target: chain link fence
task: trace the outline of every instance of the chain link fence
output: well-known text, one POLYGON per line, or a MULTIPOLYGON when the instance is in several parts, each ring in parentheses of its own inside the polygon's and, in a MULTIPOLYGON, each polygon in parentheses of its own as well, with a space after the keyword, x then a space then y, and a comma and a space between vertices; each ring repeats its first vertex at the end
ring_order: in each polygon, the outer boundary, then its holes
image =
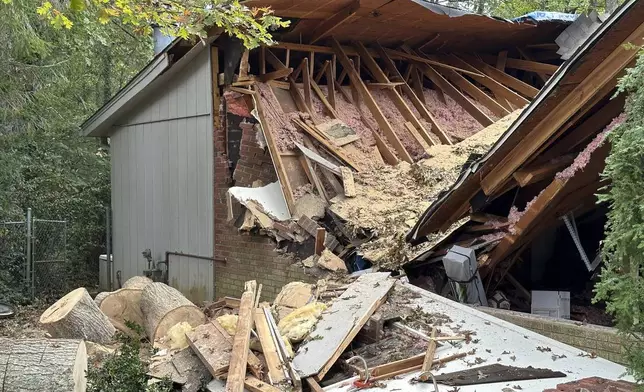
POLYGON ((63 220, 46 220, 33 218, 29 208, 24 221, 0 222, 0 273, 5 284, 11 284, 14 291, 23 291, 32 297, 56 296, 65 291, 70 268, 67 258, 67 222, 63 220))

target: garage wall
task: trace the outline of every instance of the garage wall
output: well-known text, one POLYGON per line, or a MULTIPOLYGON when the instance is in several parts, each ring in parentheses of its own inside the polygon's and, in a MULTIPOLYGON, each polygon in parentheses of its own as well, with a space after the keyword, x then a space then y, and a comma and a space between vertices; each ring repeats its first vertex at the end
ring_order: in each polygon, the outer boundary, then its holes
MULTIPOLYGON (((213 257, 213 144, 211 110, 211 76, 208 50, 203 50, 166 84, 151 94, 148 99, 134 108, 114 129, 110 138, 112 168, 113 251, 115 273, 121 271, 121 283, 133 276, 142 274, 148 267, 141 253, 149 247, 155 260, 165 259, 165 251, 213 257)), ((170 263, 170 283, 197 301, 213 298, 213 263, 201 259, 172 255, 170 263)))

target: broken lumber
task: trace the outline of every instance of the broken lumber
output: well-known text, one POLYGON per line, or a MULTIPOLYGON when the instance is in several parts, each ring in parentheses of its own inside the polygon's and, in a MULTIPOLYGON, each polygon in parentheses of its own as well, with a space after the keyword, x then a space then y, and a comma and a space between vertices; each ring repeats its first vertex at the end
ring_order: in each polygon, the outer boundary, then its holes
POLYGON ((83 339, 98 343, 105 344, 110 342, 115 332, 115 328, 110 322, 107 316, 102 313, 85 288, 79 288, 67 294, 48 308, 40 317, 40 323, 47 331, 54 338, 83 339))
POLYGON ((269 325, 263 308, 255 308, 253 311, 256 331, 259 337, 260 343, 262 348, 262 352, 266 361, 269 380, 272 385, 277 384, 285 380, 284 368, 284 364, 277 352, 277 348, 273 339, 269 325))
POLYGON ((245 290, 241 297, 238 321, 235 336, 234 336, 226 387, 226 392, 243 392, 244 386, 249 348, 250 334, 253 324, 253 320, 252 309, 255 301, 257 285, 255 280, 245 282, 245 290))
POLYGON ((16 339, 0 338, 0 378, 3 392, 38 392, 45 391, 68 392, 86 392, 86 374, 88 367, 88 360, 85 342, 81 340, 61 339, 16 339))
POLYGON ((140 305, 143 317, 143 325, 150 341, 154 343, 158 339, 166 336, 168 330, 176 324, 183 321, 194 327, 204 324, 206 320, 202 311, 185 297, 176 289, 160 282, 156 282, 146 286, 141 295, 140 305))
POLYGON ((230 360, 230 355, 232 348, 229 335, 224 331, 222 327, 218 328, 214 325, 219 323, 215 320, 209 322, 197 327, 192 331, 187 332, 186 336, 191 349, 199 358, 213 377, 221 377, 228 371, 230 360))
POLYGON ((362 274, 356 281, 349 285, 346 291, 322 315, 315 328, 311 333, 312 339, 301 345, 293 361, 293 365, 300 377, 315 376, 316 380, 321 380, 371 316, 384 301, 389 291, 393 286, 394 280, 388 278, 388 272, 362 274), (353 323, 347 323, 347 319, 354 319, 353 323))
POLYGON ((190 348, 185 348, 175 353, 166 355, 166 357, 159 361, 155 361, 155 356, 152 357, 148 375, 158 379, 169 378, 173 382, 182 385, 181 392, 198 392, 203 385, 209 382, 212 378, 205 366, 190 348))
POLYGON ((423 364, 421 370, 424 373, 420 376, 421 381, 427 381, 429 379, 429 375, 425 372, 430 372, 433 364, 433 360, 436 350, 437 346, 436 337, 436 330, 433 326, 432 328, 430 341, 428 343, 428 347, 424 357, 423 364))
POLYGON ((344 188, 344 193, 346 197, 355 197, 357 193, 355 187, 353 173, 349 168, 345 167, 340 167, 340 171, 342 176, 342 180, 344 188))

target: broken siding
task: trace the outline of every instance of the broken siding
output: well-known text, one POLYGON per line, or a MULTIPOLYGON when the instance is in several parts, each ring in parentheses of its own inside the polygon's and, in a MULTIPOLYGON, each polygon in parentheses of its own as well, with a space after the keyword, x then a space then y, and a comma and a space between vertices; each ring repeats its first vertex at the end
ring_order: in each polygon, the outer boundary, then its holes
MULTIPOLYGON (((149 267, 140 252, 150 247, 154 260, 164 259, 166 250, 212 257, 213 241, 213 174, 212 170, 213 154, 210 87, 210 71, 208 51, 204 50, 182 71, 140 105, 115 128, 111 138, 112 166, 113 246, 115 271, 121 271, 121 282, 132 276, 141 274, 149 267)), ((182 267, 181 277, 177 279, 182 289, 204 274, 202 263, 192 258, 173 256, 170 265, 182 267)), ((205 292, 212 297, 212 262, 205 292)))

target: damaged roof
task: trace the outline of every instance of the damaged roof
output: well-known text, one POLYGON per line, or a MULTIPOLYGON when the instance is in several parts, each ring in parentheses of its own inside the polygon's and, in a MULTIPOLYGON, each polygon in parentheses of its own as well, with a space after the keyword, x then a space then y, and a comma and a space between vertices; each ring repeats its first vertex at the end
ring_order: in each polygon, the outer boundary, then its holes
POLYGON ((569 21, 562 18, 538 21, 534 19, 527 19, 517 22, 474 13, 420 0, 329 0, 316 2, 272 0, 250 0, 245 5, 259 7, 270 6, 278 16, 293 19, 292 27, 279 38, 292 42, 313 43, 321 38, 319 34, 321 30, 329 26, 330 21, 336 21, 332 31, 333 36, 341 42, 357 40, 367 43, 377 42, 384 46, 395 45, 403 42, 411 46, 426 44, 425 48, 430 51, 492 50, 553 40, 565 27, 569 21))
POLYGON ((406 238, 412 245, 426 241, 426 236, 454 223, 469 210, 471 204, 474 211, 491 200, 497 194, 508 190, 508 173, 511 178, 512 172, 556 141, 576 121, 593 106, 609 95, 614 88, 618 76, 636 55, 636 50, 627 51, 622 45, 642 37, 642 16, 644 12, 644 3, 631 0, 621 6, 578 48, 574 56, 564 63, 548 81, 536 97, 488 153, 463 170, 457 181, 446 191, 424 212, 406 238))

